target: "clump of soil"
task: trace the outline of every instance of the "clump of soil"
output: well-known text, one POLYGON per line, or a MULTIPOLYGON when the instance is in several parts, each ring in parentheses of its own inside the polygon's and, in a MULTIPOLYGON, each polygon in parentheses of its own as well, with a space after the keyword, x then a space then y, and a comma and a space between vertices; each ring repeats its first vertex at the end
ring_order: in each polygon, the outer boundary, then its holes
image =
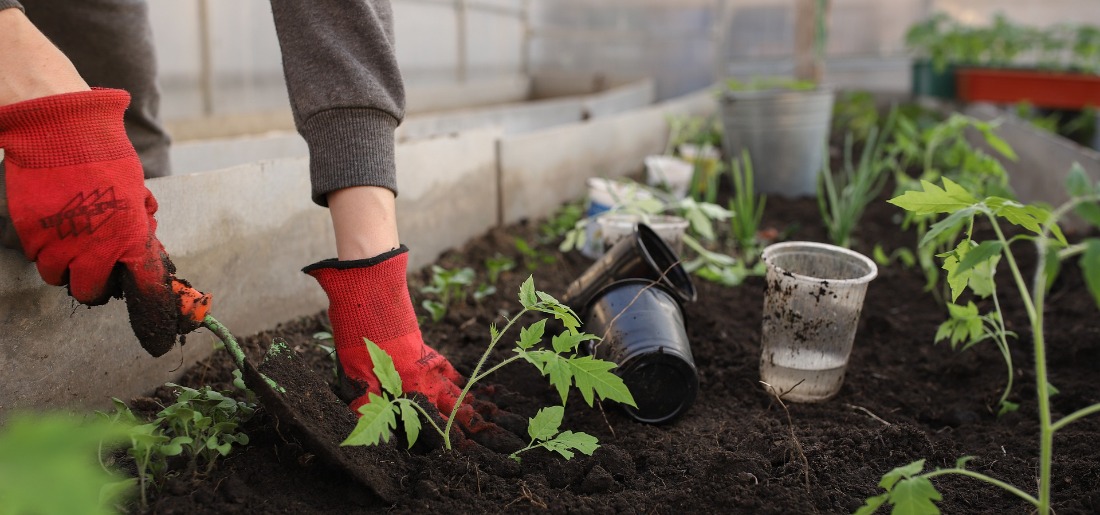
MULTIPOLYGON (((733 289, 696 279, 698 301, 685 305, 686 326, 700 380, 698 398, 686 415, 670 425, 638 424, 611 403, 590 408, 577 396, 570 397, 562 427, 595 435, 602 445, 591 457, 579 455, 569 462, 542 450, 525 453, 520 463, 472 444, 453 452, 393 445, 386 451, 397 462, 380 464, 397 484, 393 502, 384 501, 339 468, 316 456, 300 437, 264 409, 244 427, 252 443, 227 457, 208 478, 174 478, 153 500, 150 513, 485 513, 544 511, 556 513, 850 513, 881 490, 876 486, 884 472, 923 457, 929 467, 951 467, 960 456, 974 456, 969 467, 1033 492, 1037 478, 1038 436, 1031 341, 1022 304, 1006 294, 1003 305, 1009 329, 1020 334, 1011 347, 1017 382, 1010 400, 1020 404, 1020 411, 997 417, 994 406, 1006 380, 1003 359, 992 345, 981 344, 963 353, 931 341, 946 311, 925 288, 921 271, 891 264, 870 284, 843 388, 835 398, 819 404, 781 404, 758 384, 764 279, 756 277, 733 289)), ((490 325, 519 310, 515 295, 521 282, 533 273, 537 288, 557 297, 591 262, 576 253, 560 255, 550 265, 527 259, 515 249, 514 238, 540 243, 537 224, 525 223, 495 230, 438 260, 445 267, 471 266, 484 281, 484 262, 498 253, 513 258, 519 266, 501 276, 496 295, 449 310, 445 321, 423 323, 425 340, 450 359, 461 373, 468 374, 487 345, 490 325)), ((1046 315, 1051 380, 1060 392, 1052 401, 1059 416, 1100 400, 1095 384, 1095 365, 1100 357, 1096 308, 1076 267, 1067 266, 1049 298, 1046 315)), ((1073 424, 1056 436, 1053 493, 1055 509, 1060 514, 1100 512, 1100 416, 1073 424)), ((299 385, 326 398, 334 381, 333 360, 311 335, 328 327, 321 313, 243 339, 248 354, 256 360, 276 337, 284 338, 325 384, 299 385)), ((558 403, 557 394, 532 367, 516 362, 489 379, 496 391, 488 399, 521 416, 532 417, 538 408, 558 403)), ((945 499, 938 505, 946 513, 1027 513, 1031 506, 999 489, 967 478, 944 477, 933 480, 945 499)), ((797 240, 826 241, 814 199, 768 198, 764 225, 797 240)), ((899 209, 880 200, 871 205, 855 236, 854 249, 868 255, 878 243, 888 251, 915 243, 913 235, 898 229, 899 209)), ((226 354, 218 353, 186 374, 181 383, 229 388, 233 364, 226 354)), ((413 278, 413 299, 423 299, 416 286, 428 280, 427 272, 413 278)), ((327 412, 311 416, 322 422, 334 416, 346 431, 347 419, 327 412)), ((538 250, 556 254, 556 242, 541 242, 538 250)), ((504 344, 492 359, 498 360, 510 352, 504 344)))

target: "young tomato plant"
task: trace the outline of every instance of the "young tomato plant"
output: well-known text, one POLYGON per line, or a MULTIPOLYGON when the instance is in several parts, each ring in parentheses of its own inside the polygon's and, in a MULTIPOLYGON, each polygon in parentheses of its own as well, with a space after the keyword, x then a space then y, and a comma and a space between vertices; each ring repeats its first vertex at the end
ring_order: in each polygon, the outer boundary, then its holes
MULTIPOLYGON (((1034 496, 1013 485, 965 468, 967 458, 960 459, 954 468, 923 472, 924 462, 920 460, 887 473, 879 485, 887 492, 871 498, 857 513, 870 514, 886 503, 893 505, 896 512, 917 513, 939 513, 932 501, 940 500, 940 495, 929 480, 939 475, 952 474, 968 476, 1000 487, 1033 505, 1041 515, 1048 515, 1051 510, 1051 469, 1054 432, 1088 415, 1100 412, 1100 404, 1083 407, 1056 421, 1052 418, 1051 398, 1053 391, 1048 379, 1044 330, 1044 303, 1046 294, 1064 259, 1077 258, 1090 292, 1100 306, 1100 239, 1092 238, 1070 246, 1056 223, 1072 210, 1096 227, 1100 227, 1100 188, 1091 184, 1080 167, 1074 166, 1067 184, 1071 199, 1054 211, 1035 205, 1027 205, 993 196, 980 199, 950 179, 943 178, 943 189, 930 182, 923 182, 923 191, 909 191, 890 202, 919 215, 946 214, 945 218, 930 227, 921 244, 927 244, 943 232, 966 226, 965 234, 952 251, 942 254, 949 284, 955 297, 966 287, 996 297, 996 292, 985 290, 1000 260, 1006 263, 1026 311, 1032 333, 1035 366, 1036 398, 1040 427, 1040 444, 1038 493, 1034 496), (1030 287, 1024 277, 1009 244, 1017 240, 1032 241, 1036 246, 1037 263, 1030 287), (980 242, 973 240, 973 224, 976 217, 988 219, 996 238, 980 242), (1001 227, 1001 221, 1023 228, 1024 234, 1008 238, 1001 227)), ((1003 332, 999 303, 995 303, 995 331, 1003 332)), ((970 321, 961 332, 978 333, 970 321)))
POLYGON ((474 283, 475 275, 472 268, 466 267, 454 270, 450 270, 433 264, 431 282, 419 290, 423 293, 435 295, 436 299, 427 299, 422 302, 422 306, 428 311, 433 322, 438 322, 442 320, 451 306, 465 302, 466 296, 466 289, 474 283))
MULTIPOLYGON (((501 329, 491 326, 489 344, 473 370, 444 426, 440 428, 424 409, 410 398, 404 397, 401 380, 390 357, 372 342, 364 339, 382 389, 380 395, 369 393, 369 402, 361 407, 359 422, 341 445, 373 445, 389 441, 400 417, 404 428, 409 448, 416 442, 422 428, 418 413, 442 436, 446 449, 451 449, 451 430, 459 408, 473 386, 491 373, 515 361, 525 361, 537 367, 556 389, 564 405, 571 386, 575 386, 590 407, 597 397, 635 406, 633 398, 623 381, 610 371, 616 364, 579 354, 580 344, 598 337, 578 331, 580 323, 572 310, 549 295, 536 289, 530 276, 520 287, 519 300, 523 309, 501 329), (544 313, 560 320, 566 329, 560 334, 552 337, 550 349, 535 348, 543 340, 547 318, 520 328, 514 355, 485 370, 486 362, 492 350, 509 330, 528 312, 544 313)), ((573 450, 589 454, 597 447, 595 438, 584 433, 558 432, 561 417, 552 407, 530 420, 529 431, 533 443, 517 453, 536 447, 544 447, 570 458, 573 450)))

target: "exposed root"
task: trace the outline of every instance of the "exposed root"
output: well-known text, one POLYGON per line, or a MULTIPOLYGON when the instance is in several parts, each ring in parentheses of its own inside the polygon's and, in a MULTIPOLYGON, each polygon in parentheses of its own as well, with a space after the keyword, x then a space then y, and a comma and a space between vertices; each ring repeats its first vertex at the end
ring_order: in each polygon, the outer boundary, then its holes
POLYGON ((887 426, 891 426, 891 423, 879 417, 869 410, 863 407, 850 404, 844 404, 845 408, 851 409, 855 411, 859 411, 867 415, 873 419, 887 426))
POLYGON ((771 385, 763 381, 760 381, 768 390, 783 409, 787 418, 790 437, 794 447, 803 464, 803 468, 804 480, 806 488, 810 489, 810 476, 809 474, 810 468, 808 460, 794 430, 793 421, 788 408, 782 400, 782 396, 797 387, 800 382, 786 392, 780 393, 771 385))

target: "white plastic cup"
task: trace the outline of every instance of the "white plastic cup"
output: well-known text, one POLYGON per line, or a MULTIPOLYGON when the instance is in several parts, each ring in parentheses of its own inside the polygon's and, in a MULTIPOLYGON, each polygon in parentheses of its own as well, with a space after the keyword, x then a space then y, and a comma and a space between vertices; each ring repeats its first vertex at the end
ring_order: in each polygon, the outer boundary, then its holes
POLYGON ((683 254, 683 238, 689 223, 681 217, 666 215, 652 215, 644 217, 636 214, 618 213, 611 213, 598 217, 597 222, 598 228, 596 236, 601 242, 602 249, 607 249, 636 232, 639 223, 645 223, 679 256, 683 254))
POLYGON ((606 212, 640 200, 653 199, 652 193, 639 187, 640 185, 603 178, 587 178, 588 194, 585 216, 588 220, 585 230, 585 241, 580 250, 582 255, 594 259, 598 258, 603 252, 603 247, 598 235, 598 225, 596 221, 606 212))
POLYGON ((877 276, 877 267, 872 260, 854 251, 824 243, 794 241, 774 244, 765 248, 762 255, 766 268, 766 279, 761 346, 760 378, 784 399, 796 402, 817 402, 826 400, 837 394, 843 382, 868 283, 877 276))
POLYGON ((649 186, 667 189, 674 198, 678 200, 687 196, 694 172, 694 164, 674 156, 656 155, 646 156, 644 161, 646 170, 647 183, 649 186))

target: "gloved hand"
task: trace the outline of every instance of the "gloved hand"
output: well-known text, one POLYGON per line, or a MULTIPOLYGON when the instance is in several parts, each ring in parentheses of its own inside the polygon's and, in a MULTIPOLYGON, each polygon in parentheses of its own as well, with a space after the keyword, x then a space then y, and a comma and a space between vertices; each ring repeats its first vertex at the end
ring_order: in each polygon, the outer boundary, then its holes
POLYGON ((123 128, 123 114, 129 103, 129 94, 122 90, 98 89, 56 95, 0 106, 0 146, 5 152, 7 208, 26 257, 35 263, 43 280, 52 285, 68 285, 69 292, 80 304, 97 305, 107 302, 111 296, 125 296, 133 330, 144 348, 153 356, 160 356, 172 348, 178 335, 197 328, 197 324, 180 314, 180 300, 170 284, 175 268, 155 234, 157 202, 144 184, 142 165, 123 128))
MULTIPOLYGON (((449 416, 458 399, 464 380, 447 359, 424 343, 409 294, 406 276, 408 250, 403 244, 400 248, 369 259, 348 261, 326 260, 305 267, 303 271, 317 280, 328 296, 330 303, 328 311, 342 375, 357 388, 350 406, 355 411, 368 401, 367 392, 380 394, 380 385, 373 371, 373 365, 363 339, 369 339, 390 355, 401 378, 405 393, 419 393, 438 409, 444 417, 449 416)), ((524 446, 516 435, 504 430, 494 422, 519 417, 507 414, 491 403, 474 400, 469 394, 456 414, 456 423, 471 439, 500 452, 511 452, 524 446)))

